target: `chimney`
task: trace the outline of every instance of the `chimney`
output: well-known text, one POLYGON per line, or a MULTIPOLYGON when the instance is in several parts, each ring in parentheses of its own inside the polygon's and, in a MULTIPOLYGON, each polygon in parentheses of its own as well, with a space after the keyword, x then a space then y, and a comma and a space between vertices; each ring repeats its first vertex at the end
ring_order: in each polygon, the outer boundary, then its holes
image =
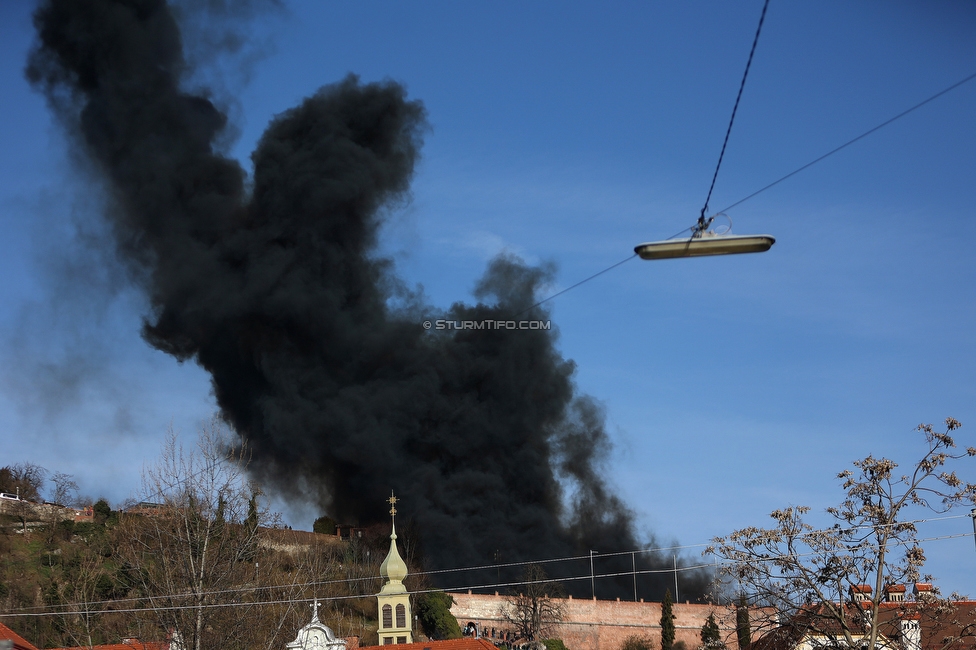
POLYGON ((871 586, 866 584, 861 584, 857 585, 851 585, 850 590, 850 598, 853 602, 860 603, 870 600, 872 592, 871 586))
POLYGON ((886 602, 904 602, 907 589, 903 584, 886 585, 884 592, 886 602))
POLYGON ((933 584, 929 583, 915 583, 913 591, 914 596, 917 601, 924 600, 927 598, 931 598, 934 594, 933 584))

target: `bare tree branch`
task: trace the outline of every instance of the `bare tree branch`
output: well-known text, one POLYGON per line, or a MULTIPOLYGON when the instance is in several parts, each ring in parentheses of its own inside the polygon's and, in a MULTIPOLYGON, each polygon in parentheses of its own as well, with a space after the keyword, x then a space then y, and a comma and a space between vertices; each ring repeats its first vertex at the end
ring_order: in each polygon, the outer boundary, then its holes
MULTIPOLYGON (((876 647, 881 629, 880 615, 887 585, 919 582, 925 559, 914 523, 906 518, 907 510, 923 508, 941 514, 959 505, 976 503, 976 485, 961 480, 948 466, 976 454, 974 447, 959 452, 950 434, 962 424, 947 417, 944 432, 937 432, 932 425, 918 425, 925 442, 925 450, 906 475, 896 475, 896 462, 870 455, 853 463, 853 469, 838 473, 846 497, 838 506, 825 509, 835 523, 826 529, 816 529, 804 520, 809 507, 790 507, 770 513, 775 525, 770 528, 748 527, 717 538, 705 552, 726 561, 721 570, 722 577, 750 596, 754 603, 774 608, 777 614, 766 622, 766 630, 784 625, 803 627, 803 633, 820 637, 835 645, 876 647)), ((916 607, 915 616, 951 609, 951 602, 934 598, 926 607, 916 607)))

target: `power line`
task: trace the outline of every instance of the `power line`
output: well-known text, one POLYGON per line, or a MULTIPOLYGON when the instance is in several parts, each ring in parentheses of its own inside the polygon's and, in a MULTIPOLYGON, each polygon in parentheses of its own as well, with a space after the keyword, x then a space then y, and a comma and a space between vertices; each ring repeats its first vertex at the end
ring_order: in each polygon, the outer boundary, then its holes
MULTIPOLYGON (((31 610, 140 602, 222 595, 226 594, 301 588, 309 588, 380 580, 378 576, 292 583, 281 585, 259 585, 212 591, 84 602, 65 603, 58 605, 19 608, 0 615, 2 617, 48 615, 67 615, 75 612, 61 610, 37 612, 31 610)), ((482 565, 416 572, 411 575, 419 576, 488 570, 493 569, 587 560, 589 555, 566 556, 567 557, 482 565)), ((523 581, 455 586, 428 591, 462 591, 470 589, 489 589, 530 584, 589 580, 592 576, 588 573, 536 581, 523 581)), ((681 573, 712 567, 714 564, 697 564, 670 568, 633 570, 614 573, 594 574, 595 578, 641 575, 681 573)), ((696 544, 638 549, 598 554, 596 558, 604 559, 642 553, 653 553, 707 547, 711 544, 696 544)), ((879 526, 856 526, 844 530, 933 522, 972 517, 969 514, 925 518, 879 526)), ((172 605, 141 608, 102 610, 88 613, 111 612, 130 612, 196 608, 200 605, 172 605)), ((919 543, 974 536, 971 532, 914 540, 919 543)), ((249 606, 265 604, 304 602, 310 599, 286 599, 272 601, 240 604, 249 606)), ((818 553, 810 553, 771 556, 757 561, 773 561, 787 557, 808 557, 818 553)), ((370 595, 345 595, 331 598, 319 598, 319 601, 364 598, 370 595)), ((810 530, 799 537, 814 535, 831 529, 810 530)), ((231 604, 213 604, 214 607, 225 607, 231 604)), ((896 540, 892 545, 902 545, 902 541, 896 540)))
POLYGON ((615 268, 636 257, 636 252, 626 258, 578 282, 569 287, 558 292, 536 303, 530 307, 516 314, 515 317, 520 316, 545 303, 581 285, 586 283, 595 278, 615 268))
MULTIPOLYGON (((379 576, 290 583, 281 585, 256 585, 228 589, 153 596, 148 596, 97 601, 66 603, 50 606, 37 606, 18 608, 14 612, 24 612, 51 607, 69 607, 85 605, 133 602, 221 595, 236 593, 244 593, 265 590, 274 590, 337 585, 380 580, 379 576)), ((446 569, 412 572, 413 576, 428 576, 440 574, 480 571, 495 569, 568 562, 589 559, 588 555, 545 559, 483 565, 446 569)), ((597 557, 605 558, 630 555, 636 553, 653 553, 703 547, 707 544, 695 544, 632 550, 601 554, 597 557)), ((477 585, 469 587, 455 587, 450 589, 457 590, 472 588, 488 588, 496 586, 507 586, 505 585, 477 585)), ((646 570, 645 573, 673 573, 673 568, 658 570, 646 570)), ((579 577, 564 578, 566 580, 584 579, 589 577, 588 573, 579 577)), ((344 598, 355 598, 367 596, 344 596, 344 598)), ((687 567, 679 567, 679 571, 685 571, 687 567)), ((514 584, 526 584, 525 580, 514 584)))
POLYGON ((707 211, 710 198, 712 194, 730 135, 734 121, 744 88, 758 42, 761 31, 768 6, 770 0, 765 1, 750 52, 737 96, 735 101, 730 120, 725 136, 718 161, 704 205, 701 211, 701 219, 703 220, 707 211))
MULTIPOLYGON (((744 73, 733 108, 730 120, 710 186, 701 215, 704 218, 712 192, 714 188, 719 170, 723 160, 728 141, 754 55, 770 0, 765 0, 752 46, 747 61, 744 73)), ((515 315, 520 316, 525 313, 611 270, 636 257, 636 252, 635 254, 602 270, 567 288, 552 295, 515 315)))
MULTIPOLYGON (((98 610, 86 609, 37 612, 16 612, 0 614, 0 618, 58 616, 109 613, 127 613, 213 609, 232 607, 249 607, 313 602, 314 598, 287 598, 250 602, 206 603, 183 605, 155 605, 150 607, 98 610)), ((412 594, 439 592, 457 593, 475 589, 496 589, 534 584, 545 584, 589 580, 592 576, 588 573, 544 580, 468 584, 441 588, 411 591, 412 594)), ((636 575, 669 574, 675 572, 673 568, 595 574, 594 578, 604 578, 636 575)), ((348 595, 325 597, 317 597, 318 602, 324 602, 374 597, 370 594, 354 596, 348 595)), ((711 564, 704 563, 690 566, 678 567, 679 573, 711 567, 711 564)), ((122 601, 93 601, 88 603, 77 603, 73 604, 88 607, 93 605, 117 603, 122 601)), ((168 596, 152 597, 152 600, 166 600, 168 596)), ((140 600, 151 600, 147 597, 140 600)), ((315 586, 315 582, 308 585, 315 586)))
MULTIPOLYGON (((67 611, 26 612, 19 610, 9 613, 0 614, 0 618, 60 616, 111 613, 129 613, 210 609, 234 607, 250 607, 305 603, 312 602, 313 598, 286 598, 251 602, 236 602, 181 605, 156 605, 149 607, 102 610, 82 609, 67 611)), ((611 578, 624 576, 681 573, 715 567, 713 563, 701 563, 682 567, 599 573, 592 576, 588 573, 557 578, 538 580, 459 585, 444 588, 417 590, 410 593, 461 592, 477 589, 496 589, 529 585, 590 580, 592 578, 611 578)), ((918 542, 940 541, 950 539, 973 537, 973 532, 918 539, 918 542)), ((776 562, 788 557, 804 557, 815 553, 770 556, 766 558, 754 558, 753 561, 776 562)), ((372 595, 317 597, 319 602, 368 598, 372 595)), ((91 607, 92 605, 109 604, 134 600, 151 600, 144 598, 71 604, 71 606, 91 607)), ((602 554, 598 557, 607 557, 637 551, 629 551, 612 554, 602 554)), ((323 583, 311 582, 299 586, 312 587, 323 583)), ((536 564, 558 560, 544 560, 537 562, 527 562, 521 564, 536 564)), ((152 597, 158 601, 172 597, 152 597)), ((570 559, 582 559, 590 556, 578 556, 570 559)), ((949 519, 957 517, 947 517, 939 519, 949 519)), ((452 569, 458 571, 471 569, 452 569)))
MULTIPOLYGON (((249 592, 253 591, 336 585, 379 580, 379 576, 366 576, 366 577, 316 581, 278 585, 259 585, 194 593, 190 592, 157 596, 61 604, 54 607, 67 607, 84 604, 102 604, 126 602, 136 602, 155 599, 172 599, 249 592)), ((578 555, 558 558, 542 559, 503 563, 414 572, 414 576, 428 576, 440 574, 479 571, 524 566, 588 560, 590 555, 578 555)), ((712 545, 705 543, 626 550, 596 555, 601 559, 624 556, 640 553, 655 553, 696 548, 705 548, 712 545)), ((972 517, 968 514, 925 518, 876 526, 855 526, 845 529, 849 531, 865 528, 877 528, 908 524, 924 523, 972 517)), ((921 542, 960 537, 972 536, 973 532, 955 535, 916 540, 921 542)), ((832 530, 830 529, 815 529, 799 535, 801 538, 832 530)), ((645 570, 638 573, 673 573, 675 568, 667 568, 658 570, 645 570)), ((47 606, 35 606, 13 610, 19 612, 26 612, 37 609, 42 609, 47 606)), ((471 587, 456 587, 450 589, 488 588, 496 585, 476 585, 471 587)), ((578 577, 560 578, 560 580, 587 579, 589 574, 578 577)), ((702 567, 677 567, 681 572, 702 567)), ((794 554, 795 557, 805 557, 816 553, 794 554)), ((343 596, 343 598, 357 598, 366 596, 343 596)), ((527 584, 523 581, 513 584, 527 584)), ((628 576, 634 572, 624 572, 628 576)))
MULTIPOLYGON (((976 78, 976 72, 966 77, 880 124, 850 140, 821 156, 741 199, 720 210, 716 214, 729 211, 734 208, 836 153, 901 118, 947 93, 976 78)), ((575 284, 548 297, 516 315, 520 315, 565 293, 613 269, 636 256, 635 254, 600 271, 575 284)), ((690 229, 686 228, 672 237, 679 235, 690 229)), ((709 199, 713 190, 709 189, 709 199)), ((705 206, 707 210, 708 201, 707 197, 705 206)), ((718 164, 721 165, 721 156, 718 164)), ((713 176, 713 188, 715 180, 713 176)))
POLYGON ((793 176, 856 142, 886 126, 958 87, 976 78, 976 72, 942 90, 919 103, 841 145, 821 156, 747 196, 722 209, 719 213, 727 211, 762 193, 783 181, 793 176))

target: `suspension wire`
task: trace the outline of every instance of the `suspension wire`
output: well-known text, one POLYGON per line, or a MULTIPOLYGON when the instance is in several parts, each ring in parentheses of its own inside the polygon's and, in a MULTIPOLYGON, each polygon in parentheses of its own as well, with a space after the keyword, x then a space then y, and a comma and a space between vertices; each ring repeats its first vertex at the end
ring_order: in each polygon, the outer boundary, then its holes
MULTIPOLYGON (((734 105, 731 117, 717 164, 699 221, 699 225, 704 224, 704 218, 724 155, 736 114, 755 52, 770 0, 765 0, 764 4, 745 69, 734 105)), ((636 257, 637 253, 602 270, 567 288, 552 295, 524 310, 516 314, 516 317, 521 315, 611 270, 636 257)))
POLYGON ((976 72, 966 77, 882 123, 850 140, 821 156, 747 196, 724 208, 718 212, 725 212, 743 203, 791 177, 873 133, 951 91, 976 78, 976 72))
MULTIPOLYGON (((234 607, 251 607, 300 603, 310 603, 316 599, 320 602, 374 598, 376 594, 366 594, 355 596, 343 595, 312 598, 292 598, 247 602, 233 602, 178 605, 160 605, 139 608, 135 607, 105 610, 86 609, 97 602, 75 604, 87 608, 70 611, 14 613, 0 613, 0 618, 58 616, 94 614, 143 613, 153 611, 169 611, 215 609, 234 607)), ((549 578, 538 580, 461 585, 443 588, 433 588, 410 591, 411 595, 440 592, 456 593, 478 589, 495 589, 536 584, 547 584, 576 581, 589 581, 591 577, 598 578, 629 576, 634 575, 635 571, 622 571, 611 573, 602 573, 592 576, 588 573, 560 578, 549 578)), ((654 570, 637 570, 636 575, 665 574, 672 574, 676 569, 667 568, 654 570)), ((703 563, 692 566, 678 567, 677 572, 691 571, 711 567, 711 563, 703 563)), ((101 601, 108 603, 121 601, 101 601)))
MULTIPOLYGON (((194 596, 213 596, 225 594, 277 590, 379 581, 381 577, 373 575, 363 577, 288 583, 276 585, 267 584, 199 592, 187 592, 154 596, 146 596, 83 602, 61 603, 53 605, 31 606, 13 609, 9 612, 27 612, 46 609, 146 601, 166 599, 187 598, 194 596)), ((480 571, 495 569, 568 562, 588 559, 590 555, 580 555, 555 558, 499 563, 433 570, 412 572, 412 576, 429 576, 441 574, 480 571)), ((599 554, 602 559, 635 554, 654 553, 708 547, 707 543, 676 545, 664 547, 653 547, 599 554)), ((673 573, 674 569, 670 567, 662 570, 644 570, 638 573, 673 573)), ((453 587, 448 589, 458 590, 472 588, 484 588, 503 585, 475 585, 468 587, 453 587)), ((589 573, 579 577, 559 578, 558 580, 588 579, 589 573)), ((679 566, 677 571, 681 572, 699 567, 679 566)), ((346 598, 366 597, 368 596, 342 596, 346 598)), ((7 613, 0 616, 11 616, 13 613, 7 613)), ((558 579, 547 579, 551 582, 558 579)), ((526 584, 524 581, 515 584, 526 584)))
MULTIPOLYGON (((72 615, 133 613, 155 611, 196 610, 235 607, 250 607, 312 602, 313 598, 281 598, 273 600, 179 605, 155 605, 148 607, 135 607, 103 610, 90 608, 94 605, 170 598, 174 596, 162 596, 64 604, 59 607, 80 607, 85 609, 34 612, 24 611, 46 607, 19 608, 6 613, 0 613, 0 618, 60 616, 72 615)), ((591 574, 590 573, 537 580, 460 585, 442 588, 432 588, 410 592, 415 594, 438 592, 462 592, 477 589, 495 589, 528 585, 589 580, 593 578, 607 578, 624 576, 681 573, 714 567, 714 563, 701 563, 672 568, 648 569, 591 574)), ((820 555, 819 552, 785 554, 752 559, 753 561, 775 563, 785 558, 800 558, 820 555)), ((918 539, 914 542, 928 542, 973 537, 974 533, 966 532, 918 539)), ((346 595, 316 598, 320 602, 371 598, 372 594, 346 595)), ((915 520, 920 522, 969 517, 973 515, 965 515, 915 520)), ((630 551, 599 555, 606 557, 663 549, 644 549, 640 551, 630 551)), ((299 586, 313 587, 324 582, 310 582, 299 586)), ((534 562, 523 562, 496 566, 510 566, 514 564, 529 564, 534 562)), ((590 556, 579 556, 565 559, 584 559, 590 556)), ((902 545, 906 542, 893 542, 894 546, 902 545)), ((721 564, 735 564, 727 560, 721 564)), ((185 594, 185 596, 196 595, 209 595, 205 594, 185 594)), ((263 587, 269 590, 274 587, 263 587)), ((559 560, 543 560, 549 562, 559 560)))
MULTIPOLYGON (((755 197, 769 189, 849 146, 955 89, 976 78, 975 72, 913 106, 828 152, 741 199, 718 211, 718 213, 726 212, 755 197)), ((633 258, 636 254, 602 270, 567 288, 542 300, 531 307, 516 314, 521 315, 532 309, 593 279, 633 258)), ((672 239, 689 230, 694 230, 694 226, 678 233, 667 239, 672 239)), ((704 220, 703 214, 699 222, 704 220)), ((706 199, 706 210, 708 204, 706 199)))
POLYGON ((636 252, 634 254, 570 286, 554 294, 515 314, 515 317, 520 316, 545 303, 581 285, 582 285, 638 256, 636 252))
MULTIPOLYGON (((216 590, 95 601, 62 603, 51 605, 20 607, 1 614, 0 617, 51 615, 75 613, 59 608, 81 607, 171 599, 239 593, 325 586, 380 580, 377 575, 364 577, 289 583, 277 585, 262 585, 216 590), (41 613, 35 610, 55 610, 41 613)), ((482 565, 416 572, 411 575, 422 576, 515 567, 533 564, 545 564, 589 559, 589 554, 566 557, 482 565)), ((484 589, 518 585, 590 579, 590 573, 580 575, 510 583, 479 584, 433 589, 428 591, 461 591, 469 589, 484 589)), ((596 556, 603 559, 629 555, 710 547, 714 542, 707 544, 703 543, 627 550, 600 554, 596 556)), ((883 528, 911 524, 933 522, 973 517, 967 513, 963 514, 921 518, 880 525, 859 525, 844 529, 850 531, 866 528, 883 528)), ((713 564, 696 564, 658 569, 643 569, 636 572, 640 575, 695 571, 713 564)), ((96 613, 191 608, 200 607, 196 605, 179 606, 174 605, 120 610, 88 610, 88 613, 96 613)), ((976 533, 968 532, 917 539, 913 543, 973 537, 976 533)), ((635 571, 625 571, 618 573, 600 573, 593 577, 610 577, 622 575, 632 575, 635 571)), ((321 600, 330 600, 364 598, 371 594, 361 595, 345 595, 321 600)), ((831 529, 815 529, 800 535, 800 539, 808 537, 831 529)), ((303 602, 311 599, 287 598, 271 602, 277 603, 292 602, 303 602)), ((819 554, 812 551, 805 553, 793 553, 792 557, 809 557, 819 554)), ((769 561, 788 556, 772 556, 762 561, 769 561)), ((904 541, 892 542, 894 546, 905 545, 904 541)), ((268 603, 239 603, 248 606, 268 603)), ((214 605, 224 608, 230 604, 214 605)))
POLYGON ((769 0, 765 0, 764 4, 745 69, 734 105, 729 124, 725 136, 718 161, 705 202, 700 214, 699 224, 704 223, 704 219, 722 162, 737 111, 758 42, 766 13, 768 8, 769 0))

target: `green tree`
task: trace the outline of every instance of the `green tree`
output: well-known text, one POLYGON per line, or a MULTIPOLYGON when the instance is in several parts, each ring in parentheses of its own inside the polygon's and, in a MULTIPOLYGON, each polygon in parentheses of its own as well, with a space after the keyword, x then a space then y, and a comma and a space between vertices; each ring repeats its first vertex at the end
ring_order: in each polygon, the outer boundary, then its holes
POLYGON ((313 524, 313 532, 321 534, 335 535, 337 528, 337 524, 335 520, 327 515, 323 515, 315 520, 313 524))
POLYGON ((93 506, 93 517, 95 524, 104 525, 112 515, 113 513, 112 509, 106 500, 103 498, 97 501, 93 506))
POLYGON ((700 632, 700 636, 702 644, 702 648, 708 650, 721 648, 725 647, 721 640, 721 634, 713 613, 710 613, 700 632))
POLYGON ((661 650, 672 650, 675 642, 675 636, 676 632, 674 620, 672 596, 669 589, 665 593, 661 606, 662 613, 660 621, 661 631, 661 650))
POLYGON ((416 597, 415 606, 419 623, 424 634, 431 639, 440 640, 461 638, 462 634, 456 618, 451 614, 450 609, 454 602, 450 595, 439 591, 434 591, 420 594, 416 597))
POLYGON ((750 617, 747 600, 745 594, 740 594, 738 605, 736 609, 736 631, 739 650, 745 650, 752 643, 750 617))

